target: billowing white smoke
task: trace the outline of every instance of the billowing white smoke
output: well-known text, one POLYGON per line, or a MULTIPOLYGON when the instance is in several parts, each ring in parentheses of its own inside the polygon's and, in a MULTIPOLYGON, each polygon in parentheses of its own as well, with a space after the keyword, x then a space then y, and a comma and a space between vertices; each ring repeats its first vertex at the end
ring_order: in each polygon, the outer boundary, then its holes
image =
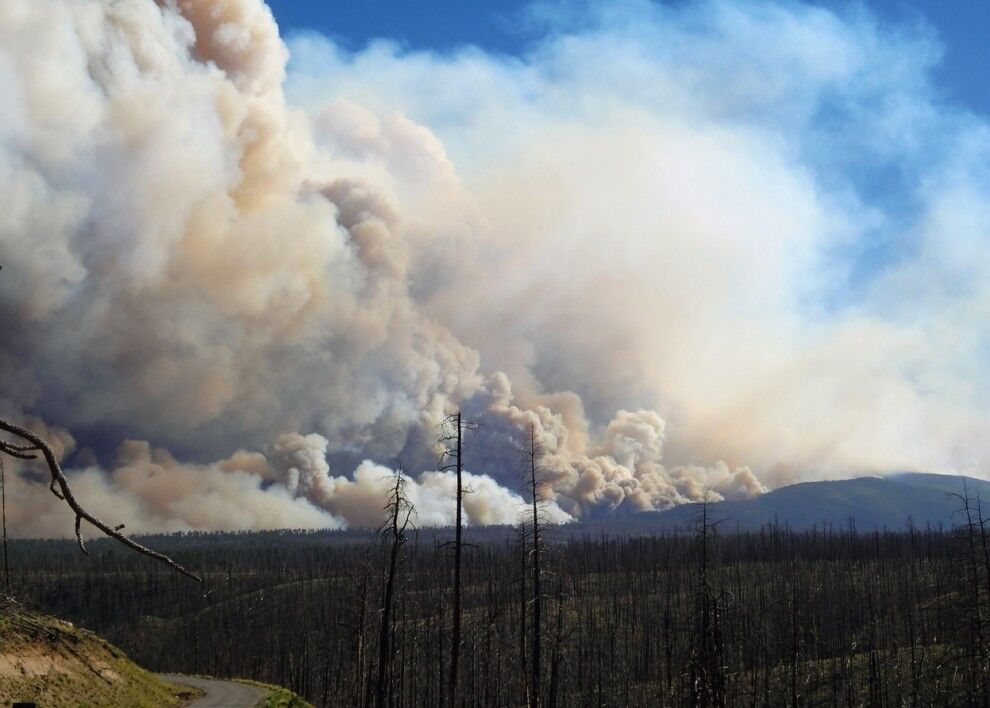
MULTIPOLYGON (((313 501, 350 525, 372 527, 380 524, 383 502, 390 485, 391 469, 366 461, 359 465, 351 478, 340 476, 334 477, 327 462, 327 440, 318 434, 302 435, 290 433, 280 436, 275 442, 272 459, 278 481, 295 495, 313 501)), ((507 490, 490 477, 465 472, 462 484, 467 493, 463 501, 468 524, 511 524, 517 520, 525 502, 519 495, 507 490)), ((453 471, 442 472, 424 471, 414 478, 406 474, 408 499, 413 503, 418 524, 431 526, 452 524, 455 518, 456 478, 453 471)), ((546 509, 548 519, 555 522, 568 521, 572 518, 552 502, 546 509)))
MULTIPOLYGON (((267 460, 261 455, 239 451, 227 459, 209 464, 185 464, 177 462, 166 450, 152 448, 144 441, 124 441, 119 446, 113 468, 106 470, 80 459, 80 466, 70 474, 74 492, 96 516, 124 524, 129 533, 210 529, 276 528, 332 528, 340 526, 340 521, 305 499, 297 497, 286 487, 264 483, 272 474, 267 460)), ((66 517, 65 505, 46 492, 45 479, 27 475, 7 474, 7 503, 9 521, 14 532, 21 535, 47 536, 72 534, 71 519, 66 517)), ((56 452, 64 454, 73 451, 76 442, 63 431, 45 429, 36 421, 29 421, 32 428, 57 441, 56 452)), ((6 470, 16 473, 24 468, 23 464, 6 459, 6 470)))
POLYGON ((676 504, 703 500, 707 491, 712 502, 725 498, 748 498, 767 491, 748 467, 731 469, 721 460, 713 467, 683 466, 667 469, 661 460, 665 434, 665 422, 656 412, 647 410, 633 412, 620 410, 606 426, 600 441, 596 445, 566 422, 567 399, 572 405, 578 403, 572 396, 557 401, 558 413, 543 404, 524 410, 513 404, 509 382, 504 374, 495 374, 489 383, 490 401, 488 410, 513 424, 514 428, 534 431, 540 449, 545 452, 540 462, 545 480, 544 497, 554 500, 573 515, 580 516, 582 507, 605 505, 615 508, 624 503, 637 510, 663 509, 676 504))
MULTIPOLYGON (((427 308, 466 342, 482 352, 487 371, 502 370, 510 377, 517 406, 535 411, 542 404, 562 416, 576 453, 596 446, 616 410, 659 410, 666 422, 665 466, 750 467, 768 487, 803 479, 912 469, 985 475, 990 463, 990 367, 987 357, 990 251, 990 123, 951 101, 933 82, 942 47, 922 23, 885 25, 859 7, 840 14, 809 4, 717 0, 679 5, 615 0, 601 4, 539 4, 529 18, 545 35, 517 60, 468 49, 444 53, 410 52, 382 41, 352 54, 322 37, 304 34, 291 41, 289 96, 323 121, 315 122, 317 140, 356 162, 391 170, 389 126, 396 112, 430 126, 445 145, 482 218, 480 254, 447 271, 454 281, 428 294, 427 308)), ((447 224, 426 195, 406 197, 437 223, 447 224)))
MULTIPOLYGON (((924 79, 933 55, 917 36, 902 48, 866 20, 844 21, 824 11, 719 1, 680 11, 620 1, 581 23, 543 11, 556 28, 530 55, 514 62, 472 51, 447 56, 403 53, 385 44, 348 56, 322 37, 297 39, 286 101, 288 52, 262 0, 140 0, 125 2, 7 0, 0 5, 0 414, 43 418, 58 438, 83 443, 64 447, 80 497, 133 530, 376 525, 388 469, 374 462, 405 461, 421 523, 447 523, 452 517, 452 476, 433 472, 435 425, 458 406, 483 424, 469 439, 470 522, 509 522, 516 514, 517 445, 532 425, 541 444, 551 514, 560 521, 595 508, 657 509, 703 496, 748 497, 798 477, 903 468, 967 471, 990 459, 985 411, 959 382, 988 388, 979 357, 960 344, 948 361, 936 342, 952 341, 989 310, 979 265, 987 263, 985 178, 971 167, 988 150, 981 122, 940 116, 924 79), (824 159, 847 153, 930 166, 920 134, 955 140, 922 194, 908 259, 874 275, 854 309, 831 313, 813 304, 834 297, 826 282, 846 272, 836 253, 856 251, 885 221, 824 159), (865 142, 839 151, 813 120, 836 95, 865 142)), ((17 467, 15 526, 23 534, 63 534, 70 529, 28 467, 17 467)))
POLYGON ((305 117, 286 108, 280 89, 287 54, 267 8, 259 2, 182 2, 180 13, 172 4, 134 3, 22 2, 5 3, 0 29, 3 52, 0 75, 11 119, 2 123, 1 181, 10 206, 4 211, 0 315, 6 335, 0 358, 16 382, 5 393, 16 403, 69 426, 141 434, 197 453, 229 450, 232 437, 249 444, 269 443, 273 430, 318 428, 336 445, 368 443, 370 452, 395 455, 405 447, 407 431, 429 421, 477 387, 477 355, 422 313, 408 292, 401 245, 374 248, 373 239, 391 240, 384 201, 316 171, 305 117), (383 266, 384 250, 395 258, 383 266))
MULTIPOLYGON (((123 524, 130 533, 169 531, 292 528, 312 529, 378 526, 393 470, 370 462, 361 463, 351 477, 333 476, 326 461, 327 439, 314 434, 304 436, 293 433, 280 436, 268 456, 239 450, 226 459, 207 464, 180 463, 165 449, 153 449, 146 441, 125 441, 119 445, 113 467, 83 466, 72 473, 73 490, 97 516, 123 524)), ((73 519, 67 517, 63 504, 45 492, 44 483, 16 474, 23 465, 7 458, 8 480, 8 512, 11 525, 19 535, 71 535, 73 519)), ((469 524, 515 524, 526 502, 488 476, 465 473, 464 521, 469 524)), ((456 482, 452 472, 437 473, 428 471, 407 479, 407 493, 415 508, 415 522, 420 526, 450 525, 454 520, 456 482)), ((55 434, 53 443, 59 452, 70 453, 75 443, 67 433, 42 429, 55 434)), ((546 518, 554 523, 572 520, 553 502, 546 507, 546 518)), ((37 430, 41 422, 31 421, 37 430)))
MULTIPOLYGON (((319 116, 324 128, 357 131, 352 140, 378 143, 393 161, 387 174, 368 174, 313 147, 307 116, 286 106, 282 91, 287 53, 267 8, 256 0, 226 2, 40 3, 15 0, 0 13, 0 86, 5 96, 0 184, 9 201, 3 224, 0 318, 5 334, 0 350, 8 412, 27 409, 106 444, 108 437, 140 435, 199 459, 245 445, 271 449, 270 458, 244 452, 218 462, 188 465, 148 443, 124 442, 113 466, 103 471, 83 453, 74 463, 81 494, 137 530, 374 524, 381 515, 386 470, 366 461, 349 477, 330 474, 327 448, 388 460, 402 454, 423 470, 410 489, 423 521, 440 524, 452 520, 452 477, 429 472, 433 427, 461 402, 482 391, 478 355, 426 313, 418 300, 439 286, 428 281, 457 260, 444 253, 458 238, 424 221, 405 223, 400 207, 388 196, 390 180, 412 181, 424 174, 433 198, 468 202, 441 147, 427 131, 401 117, 385 122, 374 137, 359 130, 367 116, 355 105, 350 116, 319 116), (283 430, 319 430, 305 436, 283 430)), ((634 496, 640 458, 632 454, 625 467, 603 454, 560 470, 560 493, 576 515, 581 504, 621 501, 620 488, 634 496), (580 494, 567 487, 579 464, 609 465, 597 488, 585 473, 580 494)), ((468 519, 473 523, 511 522, 522 500, 487 476, 469 475, 468 519)), ((47 500, 19 506, 14 522, 25 534, 66 530, 47 500)), ((649 509, 664 493, 655 490, 636 504, 649 509)), ((552 505, 554 519, 571 518, 552 505)))

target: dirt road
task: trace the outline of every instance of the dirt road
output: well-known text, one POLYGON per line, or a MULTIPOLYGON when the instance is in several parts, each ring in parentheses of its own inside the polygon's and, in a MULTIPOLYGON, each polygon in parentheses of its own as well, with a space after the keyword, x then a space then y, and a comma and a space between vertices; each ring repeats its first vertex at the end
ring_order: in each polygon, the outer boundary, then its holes
POLYGON ((256 708, 267 694, 263 689, 231 681, 201 678, 181 675, 161 674, 162 678, 173 683, 194 687, 203 691, 205 695, 187 704, 187 708, 256 708))

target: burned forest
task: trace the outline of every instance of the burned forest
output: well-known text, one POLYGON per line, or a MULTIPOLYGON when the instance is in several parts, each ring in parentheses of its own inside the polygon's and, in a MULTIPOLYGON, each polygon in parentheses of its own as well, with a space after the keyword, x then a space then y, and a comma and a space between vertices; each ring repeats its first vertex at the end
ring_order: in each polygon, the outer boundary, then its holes
POLYGON ((938 707, 990 708, 990 91, 990 0, 428 0, 0 0, 0 705, 271 708, 938 707))
POLYGON ((208 591, 141 557, 126 554, 105 541, 91 543, 91 557, 83 558, 63 541, 17 541, 11 547, 11 588, 18 597, 100 632, 140 662, 161 671, 249 677, 288 686, 317 705, 463 705, 518 706, 686 705, 690 706, 985 705, 990 687, 987 599, 990 586, 988 544, 978 505, 959 528, 864 532, 843 528, 796 533, 780 526, 735 534, 709 516, 684 533, 644 536, 571 535, 556 540, 554 529, 541 529, 542 545, 534 544, 531 524, 465 537, 462 560, 460 646, 455 648, 451 556, 445 533, 419 534, 408 526, 401 485, 395 485, 388 521, 380 533, 289 532, 171 535, 147 540, 203 575, 208 591), (457 674, 451 673, 451 657, 460 657, 457 674))

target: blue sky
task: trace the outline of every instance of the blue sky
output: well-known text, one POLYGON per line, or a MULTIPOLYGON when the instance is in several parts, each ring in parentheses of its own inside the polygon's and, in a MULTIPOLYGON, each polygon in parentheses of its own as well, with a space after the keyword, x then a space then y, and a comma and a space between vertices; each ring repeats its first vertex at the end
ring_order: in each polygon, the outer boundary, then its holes
MULTIPOLYGON (((478 3, 449 0, 347 0, 328 2, 305 0, 268 0, 284 35, 308 30, 330 35, 341 44, 356 51, 377 37, 394 40, 411 49, 445 50, 467 44, 476 45, 488 51, 515 54, 523 52, 534 37, 531 25, 523 20, 530 3, 517 0, 494 0, 478 3)), ((943 60, 936 70, 936 77, 949 99, 961 102, 976 111, 990 116, 990 95, 985 80, 990 73, 990 42, 985 41, 990 24, 990 2, 975 0, 873 0, 861 4, 885 22, 897 24, 927 23, 936 32, 944 48, 943 60)), ((847 9, 852 3, 827 1, 814 4, 841 10, 847 9)))

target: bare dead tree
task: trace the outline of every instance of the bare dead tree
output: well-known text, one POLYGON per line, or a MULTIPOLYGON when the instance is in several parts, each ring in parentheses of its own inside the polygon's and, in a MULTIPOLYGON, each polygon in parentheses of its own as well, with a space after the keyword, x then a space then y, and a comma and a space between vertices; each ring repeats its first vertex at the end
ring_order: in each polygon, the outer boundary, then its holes
POLYGON ((8 549, 6 517, 6 481, 4 461, 0 456, 0 518, 2 518, 2 526, 3 548, 4 564, 5 586, 8 592, 10 591, 10 579, 8 549))
POLYGON ((542 547, 542 533, 540 505, 542 501, 540 490, 542 479, 538 462, 541 454, 536 436, 535 423, 530 423, 528 447, 526 451, 527 462, 526 483, 530 494, 531 508, 531 544, 533 590, 532 603, 533 610, 530 706, 539 706, 541 701, 541 645, 542 629, 541 622, 543 598, 541 585, 542 575, 541 561, 542 547))
POLYGON ((556 598, 556 623, 551 650, 550 667, 550 678, 546 704, 551 708, 555 708, 558 701, 560 667, 562 656, 563 634, 563 579, 558 575, 556 598))
POLYGON ((691 705, 718 708, 726 705, 720 602, 714 588, 712 567, 717 561, 714 539, 721 520, 713 522, 709 519, 709 496, 707 491, 695 520, 697 545, 699 556, 694 614, 695 626, 693 634, 694 642, 690 666, 691 675, 690 696, 691 705))
POLYGON ((529 674, 527 664, 528 649, 527 651, 527 629, 527 593, 528 550, 529 544, 527 526, 523 518, 516 528, 516 535, 513 552, 517 555, 518 563, 518 573, 517 578, 519 586, 518 598, 519 604, 519 629, 517 637, 518 658, 519 662, 520 692, 524 704, 529 705, 530 699, 529 674))
POLYGON ((439 436, 441 471, 452 469, 456 471, 456 500, 452 612, 452 636, 450 670, 448 687, 451 707, 458 703, 459 687, 459 657, 462 640, 461 636, 462 612, 462 519, 464 487, 462 482, 463 464, 463 435, 466 430, 476 429, 477 424, 462 419, 461 411, 447 417, 441 424, 439 436))
POLYGON ((352 628, 354 639, 354 671, 352 679, 355 700, 360 700, 362 705, 368 705, 370 693, 370 676, 366 682, 364 673, 366 648, 367 643, 366 638, 368 606, 369 566, 367 556, 360 562, 361 580, 357 590, 359 599, 356 619, 352 628))
POLYGON ((40 456, 46 464, 51 475, 51 481, 49 488, 53 495, 66 503, 75 515, 75 535, 81 551, 88 555, 88 551, 82 537, 81 526, 84 520, 107 536, 116 540, 135 551, 167 565, 182 574, 201 582, 202 578, 176 562, 168 556, 150 549, 121 533, 123 524, 112 527, 93 515, 80 505, 74 496, 56 455, 48 443, 38 435, 27 429, 0 418, 0 430, 15 437, 21 441, 0 440, 0 452, 22 460, 35 460, 40 456))
POLYGON ((987 524, 988 520, 984 517, 982 509, 982 501, 979 493, 977 493, 975 506, 976 522, 979 534, 982 553, 984 572, 984 580, 988 601, 990 601, 990 541, 987 536, 987 524))
POLYGON ((379 530, 383 542, 389 544, 388 561, 382 603, 379 639, 378 671, 376 686, 376 707, 383 708, 386 704, 386 687, 388 672, 388 667, 391 662, 392 613, 397 571, 406 537, 406 531, 410 524, 414 509, 406 494, 406 479, 400 466, 395 473, 385 507, 387 516, 379 530))
POLYGON ((986 556, 981 553, 985 531, 983 527, 981 503, 974 504, 967 484, 964 479, 962 493, 950 493, 948 497, 958 499, 960 506, 958 510, 966 522, 961 530, 964 537, 966 551, 961 559, 963 584, 962 602, 965 630, 963 646, 966 670, 968 698, 970 705, 987 705, 990 694, 990 683, 986 680, 990 663, 990 650, 987 645, 981 588, 980 570, 986 561, 986 556))

